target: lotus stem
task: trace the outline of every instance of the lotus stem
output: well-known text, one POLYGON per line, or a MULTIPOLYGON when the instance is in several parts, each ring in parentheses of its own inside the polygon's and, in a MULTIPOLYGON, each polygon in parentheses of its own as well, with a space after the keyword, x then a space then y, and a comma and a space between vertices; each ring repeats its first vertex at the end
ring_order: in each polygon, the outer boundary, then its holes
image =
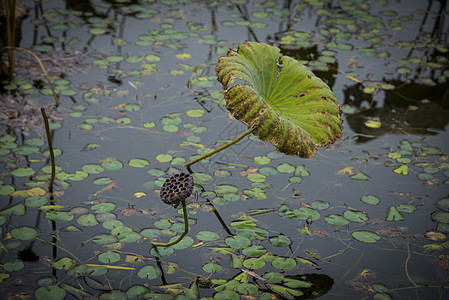
MULTIPOLYGON (((15 0, 7 0, 3 3, 5 4, 5 8, 7 28, 7 46, 12 47, 14 46, 15 42, 15 9, 16 5, 15 0)), ((8 52, 8 73, 7 75, 11 78, 12 78, 14 71, 14 54, 13 49, 9 49, 8 52)))
POLYGON ((7 46, 9 47, 4 47, 0 52, 0 57, 4 50, 7 49, 11 51, 12 50, 16 50, 23 51, 31 55, 38 63, 41 68, 44 75, 49 85, 56 103, 56 106, 59 106, 60 103, 58 98, 51 81, 49 76, 44 66, 38 57, 32 52, 26 49, 18 47, 11 47, 7 46))
POLYGON ((49 192, 53 194, 53 187, 55 175, 55 160, 53 148, 51 138, 48 119, 44 108, 41 108, 41 112, 44 120, 45 128, 49 149, 51 164, 51 175, 49 185, 49 192))
POLYGON ((167 247, 171 246, 180 242, 188 232, 189 230, 188 217, 188 213, 187 211, 185 198, 181 200, 184 218, 184 227, 185 225, 184 231, 179 237, 179 238, 174 241, 166 243, 151 242, 153 246, 167 247))
POLYGON ((220 147, 210 152, 205 154, 198 158, 185 164, 186 167, 188 167, 193 164, 206 158, 213 155, 222 150, 238 142, 246 136, 250 134, 252 131, 252 129, 250 129, 246 131, 241 135, 235 139, 220 147))

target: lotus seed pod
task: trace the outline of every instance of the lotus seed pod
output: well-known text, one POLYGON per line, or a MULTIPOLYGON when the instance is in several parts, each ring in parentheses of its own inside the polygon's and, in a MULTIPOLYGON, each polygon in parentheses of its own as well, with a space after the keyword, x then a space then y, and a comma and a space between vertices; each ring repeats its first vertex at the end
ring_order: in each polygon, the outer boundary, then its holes
POLYGON ((181 200, 185 199, 191 195, 193 188, 193 178, 190 174, 184 173, 178 173, 167 179, 164 183, 160 191, 160 196, 163 202, 167 204, 172 205, 176 208, 181 202, 181 200))

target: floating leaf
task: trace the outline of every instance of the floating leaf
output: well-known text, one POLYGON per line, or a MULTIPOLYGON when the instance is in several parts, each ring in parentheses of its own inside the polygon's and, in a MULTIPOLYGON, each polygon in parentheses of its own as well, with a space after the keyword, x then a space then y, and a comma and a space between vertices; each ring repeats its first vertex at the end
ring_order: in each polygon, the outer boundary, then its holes
POLYGON ((140 278, 145 279, 149 279, 149 280, 157 278, 160 276, 160 271, 157 267, 153 266, 145 266, 141 268, 140 268, 137 274, 140 278))
POLYGON ((66 296, 66 291, 63 289, 55 285, 49 285, 51 286, 43 287, 39 287, 39 288, 35 290, 34 295, 37 300, 49 300, 47 299, 61 300, 65 298, 66 296))
POLYGON ((273 267, 280 270, 290 270, 295 268, 296 266, 296 262, 294 259, 287 257, 276 257, 272 262, 273 267))
POLYGON ((353 238, 359 241, 366 243, 374 243, 381 239, 380 238, 377 234, 369 231, 354 231, 352 234, 353 238))
POLYGON ((258 156, 254 157, 253 161, 260 165, 269 164, 271 161, 271 159, 265 156, 258 156))
POLYGON ((285 163, 278 165, 276 169, 278 169, 276 170, 282 173, 291 173, 295 171, 295 168, 292 166, 286 163, 285 163))
POLYGON ((298 218, 303 220, 307 220, 309 219, 313 221, 314 221, 320 218, 320 213, 313 209, 305 207, 301 207, 301 208, 293 210, 294 215, 298 218))
POLYGON ((10 272, 18 271, 24 268, 24 264, 23 262, 19 260, 14 260, 16 261, 5 262, 2 266, 5 271, 10 272))
POLYGON ((126 298, 129 299, 140 299, 144 298, 144 295, 149 294, 150 290, 146 287, 142 285, 134 285, 136 286, 131 286, 126 292, 126 298))
POLYGON ((246 177, 252 182, 265 182, 266 178, 266 176, 261 174, 253 173, 254 174, 250 174, 246 177))
POLYGON ((245 237, 237 235, 235 236, 226 238, 225 241, 226 244, 231 247, 237 249, 241 249, 249 247, 251 244, 251 240, 246 237, 245 237))
POLYGON ((272 237, 271 236, 269 240, 271 244, 277 247, 285 247, 290 245, 291 243, 291 242, 290 238, 284 235, 280 235, 278 236, 272 237))
POLYGON ((102 177, 98 178, 94 180, 93 181, 94 184, 97 185, 103 186, 112 183, 112 179, 108 177, 102 177))
POLYGON ((72 269, 76 265, 75 261, 71 258, 67 257, 62 257, 64 258, 60 258, 58 261, 54 262, 53 267, 59 270, 68 270, 72 269))
POLYGON ((111 251, 107 251, 102 253, 97 256, 98 260, 103 263, 108 264, 114 263, 120 260, 120 256, 118 253, 111 251))
POLYGON ((15 190, 15 188, 9 185, 0 185, 0 195, 2 196, 6 196, 14 192, 15 190))
POLYGON ((397 206, 397 210, 401 212, 408 213, 412 213, 417 209, 416 206, 409 204, 399 204, 401 205, 397 206))
POLYGON ((91 207, 91 209, 95 211, 97 213, 103 213, 113 211, 116 207, 117 206, 113 203, 104 202, 102 203, 96 204, 91 207))
POLYGON ((27 227, 23 226, 25 227, 20 227, 12 229, 11 232, 11 236, 14 238, 21 240, 29 240, 33 239, 37 236, 37 232, 35 229, 28 227, 27 227))
POLYGON ((24 204, 22 203, 20 203, 16 205, 6 209, 2 211, 0 211, 0 215, 3 216, 20 216, 25 214, 26 213, 26 209, 24 204))
POLYGON ((217 233, 209 231, 201 231, 197 233, 196 238, 203 241, 214 241, 219 239, 219 235, 217 233))
POLYGON ((93 243, 103 245, 112 244, 116 242, 117 242, 117 238, 115 236, 107 234, 100 234, 95 236, 94 236, 92 240, 93 243))
POLYGON ((311 203, 311 207, 314 209, 320 210, 324 210, 328 208, 329 208, 330 205, 329 202, 324 201, 320 200, 317 200, 311 203))
POLYGON ((25 199, 25 206, 32 207, 39 207, 46 204, 48 202, 48 198, 41 196, 33 196, 25 199))
POLYGON ((368 217, 364 212, 348 210, 344 212, 344 217, 348 220, 352 222, 355 222, 360 223, 368 221, 368 217))
POLYGON ((202 270, 208 273, 213 273, 220 272, 222 269, 223 268, 219 265, 215 263, 208 263, 204 265, 203 264, 202 270))
POLYGON ((36 173, 35 172, 32 168, 18 168, 13 171, 12 174, 17 177, 25 177, 30 176, 36 173))
POLYGON ((363 181, 367 181, 371 179, 370 177, 365 174, 361 172, 358 172, 357 174, 350 176, 351 179, 363 181))
POLYGON ((400 213, 396 207, 392 206, 388 208, 387 218, 387 221, 403 221, 404 219, 402 215, 400 213))
POLYGON ((236 233, 240 236, 246 237, 247 238, 251 240, 259 240, 263 239, 268 236, 268 232, 267 231, 263 229, 258 227, 253 227, 255 228, 239 228, 236 233))
POLYGON ((340 215, 333 214, 326 217, 325 216, 325 221, 330 224, 336 226, 344 226, 348 224, 349 222, 347 219, 340 215))
POLYGON ((171 161, 173 157, 171 155, 167 154, 160 154, 156 156, 156 159, 160 162, 162 163, 169 162, 171 161))
POLYGON ((365 195, 361 197, 361 201, 365 203, 365 204, 374 205, 378 205, 380 203, 380 199, 378 197, 371 195, 365 195))
MULTIPOLYGON (((171 246, 172 248, 177 250, 186 249, 193 245, 194 241, 192 237, 189 236, 185 236, 181 241, 176 244, 171 246)), ((170 238, 169 242, 171 242, 178 239, 179 237, 177 236, 170 238)), ((184 226, 181 227, 183 227, 182 230, 184 230, 184 226)), ((184 225, 183 223, 182 225, 184 225)))
POLYGON ((263 268, 265 265, 265 261, 261 258, 250 258, 245 260, 244 259, 243 266, 245 266, 247 268, 252 269, 256 269, 263 268))
POLYGON ((311 157, 316 153, 317 147, 331 144, 341 137, 342 122, 340 118, 341 110, 337 100, 329 87, 295 59, 280 55, 280 51, 277 47, 251 42, 247 42, 238 46, 238 51, 230 50, 227 57, 221 57, 216 68, 218 79, 222 84, 228 110, 237 118, 253 129, 253 133, 263 140, 271 142, 281 152, 302 157, 311 157), (236 79, 242 79, 249 84, 233 84, 236 79))
POLYGON ((267 283, 266 286, 275 293, 280 295, 286 299, 295 299, 295 297, 299 297, 299 296, 303 295, 303 292, 301 291, 285 287, 286 286, 277 285, 269 283, 267 283))
POLYGON ((78 218, 77 221, 78 224, 84 226, 94 226, 99 224, 100 223, 96 220, 95 215, 91 214, 86 214, 88 215, 83 215, 78 218))
POLYGON ((138 167, 140 168, 145 167, 149 165, 149 162, 147 160, 143 159, 131 159, 128 164, 133 167, 138 167))
POLYGON ((104 160, 103 160, 101 164, 104 169, 109 170, 119 170, 123 168, 123 163, 119 161, 114 158, 108 158, 104 160))
POLYGON ((74 215, 70 214, 66 212, 62 212, 52 211, 50 212, 46 212, 45 214, 45 218, 52 221, 65 222, 66 222, 70 221, 74 219, 74 215))
POLYGON ((408 173, 409 169, 407 165, 401 165, 401 166, 393 170, 395 173, 399 174, 408 175, 408 173))

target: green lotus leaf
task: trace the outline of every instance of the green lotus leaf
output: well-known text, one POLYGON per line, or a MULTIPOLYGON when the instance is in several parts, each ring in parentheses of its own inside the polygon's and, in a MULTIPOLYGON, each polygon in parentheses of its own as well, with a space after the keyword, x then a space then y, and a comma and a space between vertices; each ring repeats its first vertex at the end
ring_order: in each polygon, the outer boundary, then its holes
POLYGON ((317 152, 317 146, 325 146, 333 143, 341 137, 342 123, 340 116, 342 111, 335 96, 329 87, 309 70, 293 58, 281 55, 279 48, 254 42, 248 42, 239 45, 238 50, 230 50, 227 56, 220 58, 216 68, 218 79, 222 84, 227 108, 234 116, 252 129, 252 133, 258 136, 262 140, 271 142, 278 150, 287 154, 307 158, 311 157, 317 152))

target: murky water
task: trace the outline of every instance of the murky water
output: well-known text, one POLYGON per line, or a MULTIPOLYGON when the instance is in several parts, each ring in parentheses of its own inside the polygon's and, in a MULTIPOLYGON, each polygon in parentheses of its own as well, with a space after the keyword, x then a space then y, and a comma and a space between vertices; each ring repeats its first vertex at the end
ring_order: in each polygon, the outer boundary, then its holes
POLYGON ((285 1, 163 1, 71 1, 23 2, 31 9, 19 25, 19 46, 34 51, 48 69, 62 104, 55 112, 48 106, 54 102, 42 73, 35 62, 24 53, 16 52, 16 79, 3 81, 0 147, 1 167, 1 292, 9 298, 152 298, 223 298, 256 297, 347 299, 443 298, 448 295, 447 286, 449 258, 448 177, 449 64, 447 58, 447 9, 435 1, 285 1), (157 192, 167 176, 187 169, 182 165, 205 148, 214 148, 242 134, 247 128, 227 112, 214 69, 219 57, 247 40, 273 44, 307 65, 331 87, 343 107, 344 135, 336 144, 322 149, 311 159, 282 155, 269 143, 248 137, 205 162, 191 166, 196 180, 195 196, 189 199, 190 229, 187 240, 158 253, 151 245, 151 240, 166 241, 183 231, 182 213, 161 202, 157 192), (48 196, 48 150, 39 108, 45 104, 51 120, 53 147, 59 149, 54 197, 48 196))

